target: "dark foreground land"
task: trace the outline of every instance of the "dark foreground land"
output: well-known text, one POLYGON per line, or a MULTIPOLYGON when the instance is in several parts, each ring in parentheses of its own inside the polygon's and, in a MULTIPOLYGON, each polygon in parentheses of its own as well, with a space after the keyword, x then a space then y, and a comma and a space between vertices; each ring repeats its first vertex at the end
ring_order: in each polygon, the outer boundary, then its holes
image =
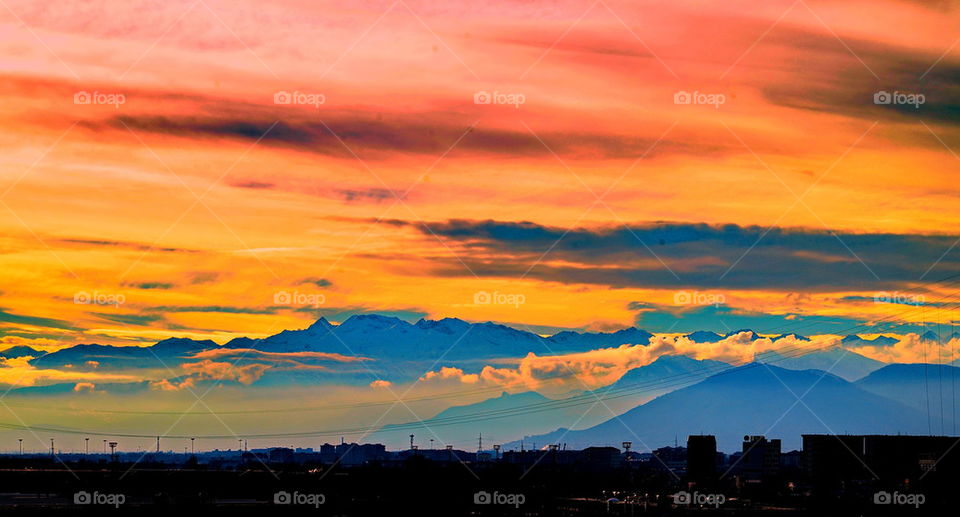
POLYGON ((932 475, 905 491, 900 487, 879 487, 874 483, 844 481, 825 483, 802 479, 800 472, 788 472, 760 483, 749 483, 736 476, 694 484, 662 469, 620 464, 599 468, 595 465, 551 463, 548 455, 540 463, 441 463, 417 456, 398 463, 355 466, 250 464, 230 469, 212 469, 197 465, 176 466, 142 463, 0 459, 0 515, 139 514, 173 514, 182 512, 216 514, 353 516, 376 515, 513 516, 752 515, 957 515, 957 478, 932 475))

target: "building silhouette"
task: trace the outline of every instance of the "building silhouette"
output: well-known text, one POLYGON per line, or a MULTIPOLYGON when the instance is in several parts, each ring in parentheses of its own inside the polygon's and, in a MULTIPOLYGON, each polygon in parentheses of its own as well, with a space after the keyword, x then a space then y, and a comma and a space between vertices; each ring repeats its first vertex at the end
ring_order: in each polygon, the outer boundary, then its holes
POLYGON ((694 482, 703 483, 712 481, 716 479, 717 475, 716 469, 717 465, 717 448, 715 435, 689 435, 687 442, 687 474, 689 479, 694 482))
POLYGON ((903 480, 918 480, 928 472, 957 473, 960 455, 960 451, 954 449, 958 437, 936 436, 851 435, 803 435, 803 468, 809 477, 821 483, 842 480, 869 480, 874 478, 903 480))
POLYGON ((760 482, 774 478, 779 474, 781 459, 781 439, 768 439, 761 435, 746 435, 743 440, 741 456, 736 470, 742 479, 747 482, 760 482))

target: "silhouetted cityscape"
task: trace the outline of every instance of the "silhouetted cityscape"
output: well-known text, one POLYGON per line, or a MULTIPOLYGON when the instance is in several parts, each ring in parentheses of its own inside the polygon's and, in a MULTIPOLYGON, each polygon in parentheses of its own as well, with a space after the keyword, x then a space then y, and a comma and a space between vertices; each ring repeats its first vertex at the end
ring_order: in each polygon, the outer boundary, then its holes
POLYGON ((719 451, 713 435, 689 435, 685 442, 639 452, 631 442, 573 450, 562 444, 506 450, 499 446, 474 452, 446 447, 389 450, 382 444, 344 442, 311 448, 278 447, 246 449, 241 439, 237 450, 63 453, 59 452, 0 455, 1 507, 14 509, 71 508, 89 503, 129 508, 201 504, 214 510, 303 505, 340 515, 358 515, 406 507, 425 513, 452 515, 654 515, 717 511, 740 516, 774 508, 790 514, 897 514, 903 512, 943 513, 953 506, 953 486, 960 473, 958 438, 946 436, 845 435, 803 434, 803 450, 783 451, 780 438, 744 435, 741 450, 729 454, 719 451), (427 491, 434 499, 428 506, 409 495, 427 491))

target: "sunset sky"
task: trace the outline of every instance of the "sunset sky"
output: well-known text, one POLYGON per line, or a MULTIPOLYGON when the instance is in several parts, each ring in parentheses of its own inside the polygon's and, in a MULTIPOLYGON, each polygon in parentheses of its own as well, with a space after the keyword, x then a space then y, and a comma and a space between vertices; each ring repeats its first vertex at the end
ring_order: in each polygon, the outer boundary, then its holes
POLYGON ((48 351, 79 343, 144 345, 171 336, 223 341, 305 327, 322 315, 337 323, 357 313, 499 322, 547 335, 564 329, 608 331, 635 325, 656 333, 752 328, 761 333, 830 334, 890 317, 895 324, 871 332, 920 333, 924 323, 954 324, 956 283, 936 283, 960 272, 960 88, 960 19, 955 1, 604 1, 443 2, 417 0, 342 2, 215 0, 41 2, 5 0, 0 5, 0 342, 48 351), (892 104, 874 103, 879 91, 892 94, 892 104))

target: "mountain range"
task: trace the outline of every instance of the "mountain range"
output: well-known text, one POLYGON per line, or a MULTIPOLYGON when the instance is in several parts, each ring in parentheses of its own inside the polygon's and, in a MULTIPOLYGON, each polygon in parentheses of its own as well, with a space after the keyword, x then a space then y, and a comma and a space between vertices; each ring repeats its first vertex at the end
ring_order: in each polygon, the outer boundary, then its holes
MULTIPOLYGON (((446 407, 425 420, 383 426, 369 438, 400 446, 410 432, 452 443, 473 441, 480 425, 489 438, 516 447, 510 440, 523 436, 528 444, 567 443, 578 447, 627 441, 659 447, 691 433, 716 434, 722 450, 736 450, 744 434, 765 434, 787 440, 785 447, 798 447, 800 433, 954 433, 957 368, 949 365, 886 364, 856 352, 857 347, 891 347, 897 340, 883 335, 871 339, 849 334, 836 346, 822 350, 787 348, 758 354, 753 363, 739 366, 680 355, 662 355, 649 364, 629 369, 614 383, 591 391, 584 389, 551 398, 535 391, 505 392, 478 402, 446 407)), ((169 338, 148 346, 76 345, 47 354, 22 345, 0 351, 0 361, 26 358, 37 368, 92 372, 171 368, 209 358, 228 357, 239 364, 276 360, 277 354, 293 356, 311 368, 267 368, 253 386, 283 387, 295 384, 310 387, 336 382, 363 386, 378 378, 408 382, 437 367, 455 365, 470 373, 488 364, 514 364, 531 353, 541 356, 582 352, 625 345, 649 345, 652 333, 633 327, 612 332, 562 332, 547 336, 494 323, 471 323, 453 318, 407 322, 392 316, 356 315, 337 325, 321 318, 305 329, 287 330, 261 339, 238 337, 221 346, 210 340, 169 338)), ((75 382, 12 389, 10 396, 82 396, 93 391, 78 391, 75 382)), ((151 392, 149 381, 96 383, 98 393, 130 394, 151 392)), ((751 340, 761 339, 757 333, 747 329, 721 334, 702 330, 685 335, 696 343, 711 344, 734 335, 751 340)), ((932 342, 939 336, 926 332, 920 338, 932 342)), ((807 337, 789 334, 798 341, 810 341, 807 337)), ((213 387, 221 381, 201 380, 213 387)), ((224 384, 242 385, 236 378, 224 384)))
MULTIPOLYGON (((46 354, 25 346, 12 347, 0 353, 0 358, 7 359, 29 356, 31 365, 40 368, 66 368, 80 372, 107 372, 135 369, 168 370, 207 351, 237 350, 241 361, 251 362, 258 354, 242 352, 283 353, 315 352, 362 358, 351 374, 335 378, 320 367, 311 371, 268 370, 259 382, 278 384, 290 383, 305 384, 350 380, 367 383, 376 378, 399 382, 416 379, 440 357, 446 365, 455 365, 465 370, 482 368, 493 360, 518 360, 532 353, 542 356, 581 352, 624 345, 647 345, 652 336, 650 332, 634 327, 610 332, 586 332, 564 331, 547 336, 490 322, 471 323, 455 318, 435 320, 424 319, 411 323, 395 317, 374 314, 353 315, 340 324, 334 324, 322 317, 305 329, 283 331, 264 338, 238 337, 221 346, 210 340, 169 338, 148 346, 120 346, 96 344, 79 344, 46 354)), ((858 335, 849 335, 842 339, 842 346, 827 350, 816 350, 797 357, 797 349, 789 353, 765 352, 755 360, 790 369, 822 369, 851 381, 861 378, 885 364, 852 351, 861 346, 889 346, 897 340, 883 335, 868 340, 858 335)), ((744 329, 721 334, 700 330, 685 336, 696 343, 713 343, 736 334, 746 333, 749 340, 761 338, 755 331, 744 329)), ((801 341, 809 339, 795 334, 788 334, 801 341)), ((329 364, 316 358, 313 365, 329 364)), ((933 339, 937 336, 924 334, 924 338, 933 339)))
MULTIPOLYGON (((99 369, 156 367, 156 362, 189 357, 201 351, 222 348, 247 349, 281 353, 311 351, 367 357, 377 360, 398 360, 405 361, 434 360, 439 357, 453 361, 465 361, 523 357, 530 353, 545 355, 580 352, 623 345, 646 345, 652 336, 650 332, 633 327, 611 332, 586 332, 564 331, 547 336, 491 322, 471 323, 455 318, 435 320, 424 319, 411 323, 395 317, 372 314, 353 315, 339 325, 322 318, 303 330, 288 330, 260 339, 238 337, 221 346, 211 340, 195 340, 184 338, 168 338, 150 346, 119 346, 95 344, 79 344, 44 355, 28 347, 12 347, 0 353, 0 357, 18 357, 35 354, 32 365, 48 367, 61 367, 67 365, 80 369, 95 367, 99 369)), ((759 335, 747 328, 722 335, 708 331, 696 331, 685 336, 697 343, 713 343, 735 334, 747 332, 751 340, 759 339, 759 335)), ((850 335, 841 340, 846 349, 861 346, 889 346, 897 341, 893 337, 881 336, 868 340, 857 335, 850 335)), ((852 355, 849 360, 852 370, 866 372, 876 365, 862 360, 862 356, 852 355)), ((935 335, 925 335, 924 339, 936 339, 935 335)), ((803 336, 788 334, 802 340, 808 340, 803 336)), ((831 360, 831 356, 822 356, 823 361, 831 360)), ((772 337, 777 340, 785 335, 772 337)))

